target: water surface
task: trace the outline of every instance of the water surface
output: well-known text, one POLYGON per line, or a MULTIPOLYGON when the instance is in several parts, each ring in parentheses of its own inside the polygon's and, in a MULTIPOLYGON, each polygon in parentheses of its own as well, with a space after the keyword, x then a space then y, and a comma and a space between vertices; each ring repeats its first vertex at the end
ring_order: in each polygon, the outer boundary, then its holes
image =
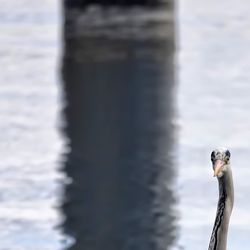
POLYGON ((231 151, 235 190, 235 205, 230 226, 228 249, 248 249, 250 243, 249 239, 250 227, 250 203, 248 197, 250 172, 249 168, 250 132, 250 101, 249 97, 250 89, 250 75, 249 71, 250 55, 249 49, 250 35, 249 30, 250 18, 247 12, 250 6, 249 2, 244 0, 236 1, 210 1, 204 2, 193 0, 180 1, 178 14, 180 39, 179 44, 180 48, 178 57, 179 65, 179 82, 178 101, 179 117, 178 121, 179 127, 179 177, 178 186, 180 197, 179 209, 180 213, 180 244, 187 250, 206 249, 208 245, 216 210, 217 196, 217 181, 212 178, 212 171, 209 158, 212 148, 220 146, 227 146, 231 151))
MULTIPOLYGON (((250 172, 249 168, 250 132, 249 70, 250 54, 248 50, 250 37, 249 29, 250 19, 248 11, 250 7, 247 0, 214 1, 182 0, 178 3, 177 19, 179 26, 179 43, 178 65, 179 83, 176 95, 178 102, 178 109, 177 121, 172 115, 158 126, 165 129, 163 125, 169 118, 179 129, 178 142, 177 149, 170 158, 178 173, 175 189, 171 188, 172 195, 180 201, 175 205, 180 214, 176 227, 179 231, 179 239, 176 245, 177 249, 197 250, 207 248, 214 219, 217 199, 217 182, 212 176, 211 165, 209 161, 210 152, 214 147, 224 145, 231 149, 235 188, 235 207, 232 215, 229 239, 229 249, 249 249, 250 203, 248 197, 250 172)), ((1 161, 0 166, 1 181, 0 188, 0 240, 2 249, 38 250, 61 249, 62 232, 56 227, 62 220, 61 210, 58 208, 62 195, 58 180, 63 178, 58 168, 65 165, 61 161, 65 137, 60 134, 58 130, 60 111, 64 104, 59 97, 62 87, 58 80, 58 55, 60 48, 58 33, 60 29, 59 7, 57 3, 48 0, 43 2, 27 0, 2 1, 0 13, 0 64, 2 68, 0 78, 0 125, 1 129, 0 142, 1 161)), ((150 87, 142 93, 150 97, 151 108, 157 106, 150 87)), ((161 115, 166 115, 167 106, 161 101, 161 115)), ((163 97, 166 89, 159 86, 157 94, 163 97)), ((145 113, 141 121, 148 121, 151 117, 145 113)), ((135 42, 126 48, 133 49, 135 42)), ((163 142, 161 150, 168 147, 163 142)), ((159 67, 162 74, 164 67, 159 67)), ((140 92, 135 92, 138 98, 140 92)), ((171 147, 171 151, 177 147, 171 147)), ((165 154, 161 152, 161 157, 165 154)))
POLYGON ((60 232, 55 227, 60 221, 60 216, 56 208, 59 199, 58 180, 60 176, 57 171, 59 157, 62 147, 62 140, 57 129, 58 112, 60 108, 59 101, 59 89, 56 75, 58 48, 58 32, 59 28, 58 7, 53 1, 15 1, 0 1, 1 8, 0 13, 0 65, 1 69, 0 80, 0 153, 1 157, 0 166, 0 235, 1 249, 6 250, 50 250, 59 249, 60 232))

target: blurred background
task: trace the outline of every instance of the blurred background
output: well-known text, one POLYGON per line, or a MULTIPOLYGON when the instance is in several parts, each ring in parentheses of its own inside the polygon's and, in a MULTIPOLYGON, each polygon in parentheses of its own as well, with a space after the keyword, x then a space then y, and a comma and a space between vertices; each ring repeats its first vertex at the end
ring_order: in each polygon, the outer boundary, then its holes
POLYGON ((213 147, 226 146, 231 150, 235 190, 235 205, 231 220, 228 245, 230 249, 247 249, 249 245, 250 203, 248 198, 250 171, 248 166, 250 145, 250 101, 248 97, 250 89, 250 74, 248 68, 250 61, 249 2, 245 0, 211 1, 186 0, 160 2, 151 0, 62 1, 0 0, 0 67, 0 156, 0 250, 43 250, 114 249, 195 250, 207 248, 215 216, 218 193, 216 179, 212 177, 210 154, 213 147))

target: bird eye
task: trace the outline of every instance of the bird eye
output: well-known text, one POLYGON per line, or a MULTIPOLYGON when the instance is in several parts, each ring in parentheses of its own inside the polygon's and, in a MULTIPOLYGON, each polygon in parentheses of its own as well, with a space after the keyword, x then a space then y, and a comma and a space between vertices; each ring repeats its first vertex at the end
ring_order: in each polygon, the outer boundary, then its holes
POLYGON ((228 149, 225 153, 225 154, 229 159, 230 157, 230 153, 228 149))
POLYGON ((211 154, 211 160, 213 161, 215 157, 215 153, 214 150, 211 154))

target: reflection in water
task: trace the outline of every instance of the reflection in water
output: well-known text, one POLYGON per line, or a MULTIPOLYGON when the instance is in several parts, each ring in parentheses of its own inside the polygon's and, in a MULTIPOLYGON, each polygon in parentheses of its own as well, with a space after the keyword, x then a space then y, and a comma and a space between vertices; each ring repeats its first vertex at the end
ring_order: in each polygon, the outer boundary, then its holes
POLYGON ((172 154, 174 142, 172 121, 173 117, 173 104, 174 72, 173 67, 174 45, 172 15, 164 10, 162 12, 137 9, 124 10, 110 9, 91 9, 82 14, 74 10, 74 19, 70 12, 66 12, 65 33, 65 47, 63 61, 63 75, 66 106, 64 110, 65 122, 65 133, 69 140, 70 151, 67 155, 64 170, 73 181, 65 187, 65 198, 62 209, 65 216, 64 231, 75 238, 75 244, 67 249, 110 249, 162 250, 174 243, 176 228, 174 224, 173 205, 175 201, 171 185, 173 180, 174 168, 172 154))

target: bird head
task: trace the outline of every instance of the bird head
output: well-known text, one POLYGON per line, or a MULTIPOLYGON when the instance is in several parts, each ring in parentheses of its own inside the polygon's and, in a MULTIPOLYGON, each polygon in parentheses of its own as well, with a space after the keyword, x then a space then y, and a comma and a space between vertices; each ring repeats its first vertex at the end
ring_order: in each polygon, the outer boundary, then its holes
POLYGON ((219 148, 214 150, 213 150, 211 154, 211 159, 213 167, 214 172, 214 176, 220 178, 225 174, 230 166, 230 152, 228 149, 224 148, 219 148))

